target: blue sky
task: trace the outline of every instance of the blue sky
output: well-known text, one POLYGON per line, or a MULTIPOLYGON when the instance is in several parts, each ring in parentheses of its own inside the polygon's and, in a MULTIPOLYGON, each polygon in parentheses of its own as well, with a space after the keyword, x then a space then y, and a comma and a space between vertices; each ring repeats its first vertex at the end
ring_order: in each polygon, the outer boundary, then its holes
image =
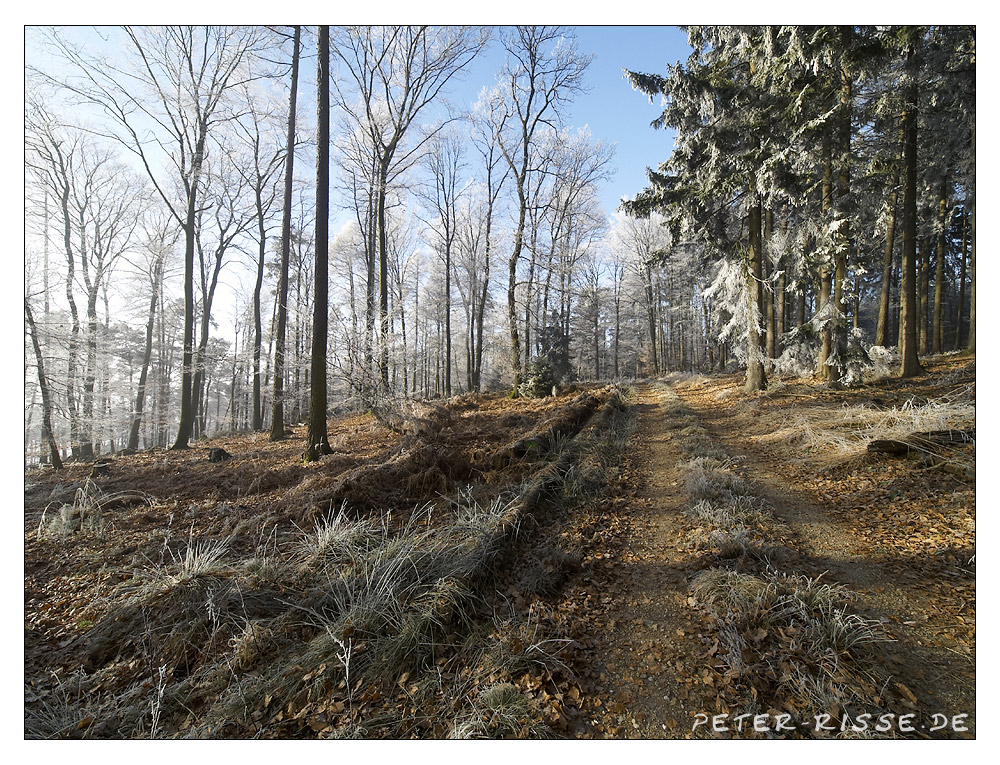
MULTIPOLYGON (((570 26, 581 52, 593 54, 594 58, 586 73, 588 93, 577 96, 569 112, 569 121, 572 127, 589 126, 593 136, 616 144, 617 148, 613 164, 618 173, 601 188, 601 198, 608 216, 613 214, 621 197, 632 197, 646 186, 646 166, 655 167, 669 156, 673 143, 673 131, 655 130, 649 124, 663 111, 657 99, 651 105, 647 96, 632 89, 623 76, 622 69, 651 73, 664 73, 667 65, 686 60, 690 51, 685 33, 676 26, 570 26)), ((490 84, 503 59, 503 49, 495 40, 489 50, 474 63, 461 83, 452 89, 452 100, 471 103, 483 85, 490 84)))
POLYGON ((618 169, 616 176, 603 188, 601 197, 608 214, 612 214, 620 198, 633 196, 646 186, 646 166, 655 167, 670 156, 673 143, 673 131, 654 130, 649 123, 661 114, 662 108, 657 98, 651 105, 647 96, 631 88, 622 75, 623 68, 646 73, 664 73, 666 65, 686 59, 690 51, 685 33, 676 27, 580 27, 576 29, 579 48, 596 56, 586 75, 592 91, 578 98, 573 110, 574 125, 588 124, 595 137, 615 142, 617 146, 615 165, 618 169))

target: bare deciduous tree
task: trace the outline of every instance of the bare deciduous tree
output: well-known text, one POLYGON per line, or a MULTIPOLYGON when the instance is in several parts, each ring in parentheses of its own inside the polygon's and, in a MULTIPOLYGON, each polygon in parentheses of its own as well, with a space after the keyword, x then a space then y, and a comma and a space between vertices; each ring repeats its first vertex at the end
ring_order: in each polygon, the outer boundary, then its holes
POLYGON ((501 39, 507 54, 507 60, 499 76, 500 86, 494 97, 489 119, 513 178, 518 201, 518 221, 515 229, 513 250, 509 259, 507 300, 514 392, 519 388, 521 380, 521 347, 515 291, 517 282, 517 270, 523 250, 529 205, 535 202, 530 197, 530 175, 534 172, 535 142, 541 131, 552 125, 563 105, 583 88, 583 75, 592 58, 578 53, 566 30, 558 27, 518 26, 505 33, 501 39))
POLYGON ((54 33, 50 40, 75 72, 61 84, 85 102, 100 108, 104 116, 107 133, 138 158, 167 208, 185 233, 184 282, 184 322, 180 421, 174 448, 187 448, 195 420, 194 361, 194 261, 196 246, 196 225, 204 184, 204 165, 210 149, 210 140, 220 122, 232 118, 226 99, 235 88, 255 76, 248 64, 264 39, 260 28, 215 26, 165 26, 161 27, 125 27, 122 32, 132 58, 127 68, 86 54, 54 33))
POLYGON ((321 26, 318 37, 317 92, 317 138, 314 307, 310 392, 309 418, 305 461, 312 461, 332 451, 328 441, 326 413, 327 400, 328 284, 328 242, 330 111, 329 72, 330 52, 330 27, 321 26))
POLYGON ((301 28, 297 25, 294 29, 285 155, 280 265, 278 281, 274 361, 274 378, 270 437, 271 441, 283 439, 285 434, 284 415, 284 384, 288 286, 291 239, 291 226, 297 91, 301 33, 301 28))
POLYGON ((338 104, 351 120, 367 132, 373 154, 375 197, 374 211, 379 267, 379 292, 380 336, 379 375, 382 387, 388 391, 389 318, 388 237, 386 226, 386 208, 389 180, 394 168, 411 163, 426 139, 436 132, 427 130, 413 146, 404 146, 404 140, 417 117, 436 99, 452 78, 478 54, 488 40, 486 31, 463 27, 388 26, 384 27, 339 27, 334 38, 334 50, 342 65, 342 71, 357 90, 358 96, 353 97, 338 89, 338 104))

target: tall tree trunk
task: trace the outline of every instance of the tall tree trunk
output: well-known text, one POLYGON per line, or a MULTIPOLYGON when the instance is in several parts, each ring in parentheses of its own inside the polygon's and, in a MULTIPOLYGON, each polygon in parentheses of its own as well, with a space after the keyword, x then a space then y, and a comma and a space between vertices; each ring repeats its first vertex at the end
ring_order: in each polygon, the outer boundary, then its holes
MULTIPOLYGON (((918 375, 923 371, 918 358, 917 334, 916 249, 917 166, 917 102, 918 92, 915 77, 905 88, 905 104, 902 120, 902 129, 904 138, 903 167, 902 246, 900 317, 900 353, 901 359, 900 378, 908 378, 918 375)), ((911 49, 907 55, 907 67, 912 73, 915 66, 915 52, 911 49)))
MULTIPOLYGON (((774 302, 774 282, 772 278, 774 268, 771 264, 768 256, 762 256, 762 271, 765 280, 762 286, 762 295, 764 302, 764 309, 766 356, 771 359, 776 358, 776 339, 777 327, 774 302)), ((765 213, 764 222, 764 243, 770 243, 773 232, 773 212, 769 210, 765 213)))
POLYGON ((646 300, 647 325, 649 338, 649 345, 651 357, 651 365, 654 376, 659 376, 661 372, 661 358, 658 352, 657 343, 657 328, 655 298, 653 290, 653 280, 651 266, 646 262, 643 269, 644 282, 643 283, 646 300))
POLYGON ((68 351, 66 385, 66 399, 70 425, 70 455, 75 459, 80 457, 81 431, 75 391, 78 364, 80 327, 79 315, 74 294, 75 257, 72 242, 71 218, 69 208, 70 186, 67 180, 61 191, 60 201, 63 224, 63 244, 67 262, 66 295, 70 313, 71 324, 68 351))
POLYGON ((328 442, 326 412, 327 404, 327 373, 326 368, 328 324, 328 247, 329 181, 329 59, 330 53, 329 26, 320 26, 318 40, 317 89, 317 160, 316 183, 315 262, 315 286, 310 393, 310 406, 307 445, 304 457, 308 461, 317 460, 321 455, 333 452, 328 442))
MULTIPOLYGON (((816 376, 821 381, 831 381, 836 379, 828 362, 833 352, 833 320, 829 315, 828 305, 830 301, 833 287, 833 274, 831 269, 833 265, 828 261, 831 255, 827 254, 820 268, 817 314, 823 313, 825 323, 820 331, 821 339, 817 361, 816 376)), ((824 171, 821 189, 821 206, 824 216, 829 216, 833 208, 833 173, 830 143, 825 139, 823 148, 824 152, 824 171)))
MULTIPOLYGON (((835 140, 838 153, 836 162, 839 166, 836 187, 838 206, 834 214, 841 220, 841 227, 835 235, 832 275, 829 264, 825 266, 821 280, 820 311, 826 308, 832 298, 832 303, 827 311, 817 372, 818 378, 837 385, 845 373, 846 337, 846 316, 844 300, 844 284, 847 277, 847 259, 850 246, 850 230, 848 220, 843 210, 850 192, 850 179, 852 91, 851 79, 847 67, 842 67, 840 74, 840 113, 835 135, 829 140, 835 140)), ((825 212, 833 212, 833 171, 834 159, 831 146, 828 142, 825 147, 826 158, 822 191, 822 207, 825 212)))
MULTIPOLYGON (((50 309, 49 286, 49 275, 50 271, 49 260, 49 221, 48 188, 43 190, 43 270, 42 274, 43 286, 43 322, 47 327, 49 320, 50 309)), ((52 434, 47 431, 45 422, 43 418, 41 438, 44 443, 48 443, 52 434)), ((47 464, 49 457, 43 453, 40 457, 40 464, 47 464)))
POLYGON ((356 301, 356 293, 354 269, 354 264, 349 258, 346 266, 347 270, 349 291, 349 300, 351 315, 351 332, 350 339, 346 342, 349 362, 348 380, 351 394, 358 392, 357 375, 358 363, 357 359, 358 325, 358 315, 356 301))
MULTIPOLYGON (((787 330, 787 299, 786 295, 787 281, 785 252, 781 252, 777 266, 779 273, 776 290, 776 329, 775 356, 780 355, 780 339, 787 330)), ((782 225, 782 231, 787 233, 787 220, 783 220, 782 225)))
POLYGON ((925 356, 929 351, 929 337, 928 326, 930 317, 929 310, 929 297, 931 250, 930 240, 926 237, 918 239, 917 279, 918 301, 918 353, 925 356))
POLYGON ((187 449, 194 428, 197 402, 194 389, 194 260, 196 233, 196 221, 198 213, 197 194, 202 162, 204 157, 206 127, 202 125, 191 164, 192 171, 191 176, 187 181, 187 205, 185 221, 183 227, 185 234, 184 280, 184 317, 181 394, 181 410, 177 437, 172 449, 187 449))
MULTIPOLYGON (((374 196, 370 192, 368 203, 368 226, 366 238, 366 333, 365 342, 366 386, 376 379, 376 365, 373 346, 375 334, 376 288, 377 226, 375 214, 375 207, 374 196)), ((376 171, 373 167, 373 178, 376 171)))
POLYGON ((715 355, 715 350, 714 343, 711 336, 711 326, 709 300, 704 294, 706 289, 703 284, 697 283, 698 292, 701 296, 703 336, 705 349, 706 361, 708 370, 714 369, 715 355))
POLYGON ((163 254, 159 253, 155 262, 151 281, 152 291, 146 327, 145 345, 142 365, 140 373, 134 410, 127 445, 128 449, 135 450, 139 449, 139 435, 144 408, 147 378, 152 356, 153 336, 157 304, 159 299, 160 285, 163 263, 163 254))
POLYGON ((614 375, 616 380, 620 378, 620 366, 619 359, 620 345, 619 340, 621 332, 621 279, 616 275, 615 283, 614 287, 615 291, 614 297, 615 313, 614 348, 613 354, 614 360, 614 375))
POLYGON ((595 283, 593 293, 594 297, 593 342, 594 364, 594 380, 598 380, 601 378, 600 357, 600 340, 599 323, 600 317, 598 291, 597 284, 595 283))
POLYGON ((763 298, 762 291, 762 215, 760 199, 754 194, 755 200, 750 209, 749 216, 749 243, 750 247, 747 277, 747 288, 750 311, 747 357, 747 370, 744 389, 750 392, 764 390, 767 386, 767 382, 763 359, 762 334, 760 330, 761 308, 763 298))
POLYGON ((508 311, 510 346, 510 362, 513 375, 513 385, 512 396, 518 396, 522 380, 521 367, 521 350, 515 292, 516 286, 516 272, 522 249, 526 214, 526 201, 522 192, 523 181, 519 180, 519 219, 515 234, 514 247, 509 261, 508 274, 507 305, 508 311))
POLYGON ((967 206, 963 211, 963 219, 961 251, 961 264, 959 280, 959 291, 955 317, 955 332, 953 349, 957 351, 961 348, 962 328, 966 288, 968 257, 967 247, 968 239, 968 211, 967 206))
POLYGON ((378 169, 376 204, 378 239, 380 344, 379 363, 380 381, 383 394, 387 395, 389 390, 389 380, 388 375, 390 322, 388 300, 388 237, 386 215, 386 195, 388 180, 389 162, 388 154, 378 169))
POLYGON ((937 247, 937 257, 935 273, 934 304, 932 338, 932 349, 935 354, 942 353, 944 343, 943 334, 945 263, 947 250, 948 230, 947 182, 942 184, 939 202, 939 233, 937 247))
POLYGON ((277 299, 277 323, 274 353, 274 373, 270 440, 275 441, 284 438, 285 432, 283 403, 284 399, 284 381, 288 283, 291 235, 291 215, 293 180, 297 87, 299 62, 300 26, 295 26, 294 34, 286 150, 282 228, 281 235, 281 260, 277 299))
MULTIPOLYGON (((531 239, 529 247, 530 256, 529 261, 528 277, 525 284, 524 295, 524 316, 525 314, 523 345, 524 351, 524 365, 526 370, 529 358, 532 354, 532 308, 533 292, 537 259, 537 242, 538 230, 537 211, 533 211, 530 219, 531 233, 531 239)), ((539 195, 539 188, 535 188, 533 195, 536 199, 539 195)))
POLYGON ((452 397, 452 340, 451 317, 451 238, 450 227, 446 233, 445 256, 445 324, 446 358, 445 385, 445 396, 452 397))
POLYGON ((197 435, 202 436, 206 435, 206 413, 207 397, 209 389, 206 372, 207 366, 208 345, 214 296, 222 266, 226 245, 221 240, 215 252, 212 274, 209 283, 202 282, 203 289, 199 341, 194 354, 194 375, 192 387, 192 407, 201 415, 195 419, 199 429, 197 435))
POLYGON ((975 199, 973 198, 971 210, 970 223, 971 244, 970 265, 971 274, 970 291, 970 306, 968 342, 967 349, 973 353, 976 349, 975 337, 976 321, 976 264, 975 253, 976 249, 975 232, 975 222, 976 216, 975 199))
POLYGON ((398 281, 397 295, 399 302, 399 309, 401 340, 402 366, 403 394, 404 398, 409 398, 409 393, 407 369, 407 360, 408 354, 406 325, 404 305, 404 299, 403 280, 401 275, 398 281))
POLYGON ((254 431, 261 431, 263 422, 261 387, 262 380, 261 367, 262 328, 261 311, 261 293, 266 253, 266 236, 264 214, 261 197, 261 189, 258 182, 256 193, 256 201, 259 245, 256 277, 252 300, 253 322, 253 369, 251 426, 254 431))
POLYGON ((166 447, 168 442, 167 413, 169 407, 170 391, 170 370, 173 351, 173 337, 168 337, 165 316, 164 294, 161 290, 159 297, 157 344, 157 381, 156 416, 154 422, 153 442, 160 447, 166 447))
POLYGON ((40 392, 42 401, 42 431, 43 437, 49 450, 49 458, 53 468, 62 469, 62 463, 57 445, 53 435, 51 412, 52 410, 47 378, 44 369, 44 360, 36 326, 28 300, 24 298, 24 305, 25 316, 28 326, 36 361, 40 392))
POLYGON ((82 459, 94 459, 94 404, 97 368, 97 338, 99 325, 96 305, 98 296, 97 291, 97 284, 92 284, 89 291, 87 310, 87 321, 86 362, 83 391, 82 430, 84 437, 81 444, 80 455, 82 459))
MULTIPOLYGON (((839 384, 846 373, 846 363, 848 340, 845 294, 845 288, 848 277, 848 266, 852 237, 850 218, 848 214, 851 180, 852 149, 851 144, 853 108, 853 79, 847 65, 842 63, 840 69, 840 114, 837 122, 836 133, 838 174, 837 179, 837 189, 838 215, 843 221, 838 232, 834 260, 833 306, 835 313, 832 329, 832 337, 837 362, 831 366, 830 377, 832 383, 839 384)), ((847 27, 841 27, 845 50, 849 44, 847 27)))
POLYGON ((834 345, 836 352, 836 364, 830 365, 830 382, 837 385, 846 372, 847 331, 844 289, 847 278, 847 249, 848 243, 844 241, 844 249, 838 251, 835 257, 835 264, 833 292, 833 307, 836 311, 833 330, 834 345))
POLYGON ((885 347, 890 336, 890 309, 893 265, 894 261, 893 257, 898 200, 898 183, 899 169, 897 164, 892 183, 892 190, 887 201, 887 209, 888 213, 883 254, 883 262, 879 309, 875 341, 875 345, 885 347))
POLYGON ((861 300, 862 280, 860 275, 856 269, 853 274, 853 297, 852 320, 852 326, 856 332, 859 328, 859 317, 861 305, 861 300))
MULTIPOLYGON (((489 191, 490 195, 487 210, 484 251, 484 270, 482 290, 479 301, 478 312, 476 319, 476 339, 474 357, 474 388, 478 393, 482 388, 482 365, 483 343, 483 331, 485 308, 488 299, 491 258, 491 237, 494 199, 489 191)), ((490 176, 487 175, 487 188, 489 189, 490 176)))
POLYGON ((837 141, 839 153, 839 166, 837 192, 840 214, 844 220, 838 235, 840 241, 835 253, 834 293, 833 298, 837 315, 834 325, 833 334, 838 363, 831 369, 834 382, 839 382, 846 372, 847 340, 846 305, 844 295, 848 274, 848 259, 850 252, 852 235, 850 221, 846 211, 849 207, 852 153, 851 143, 853 104, 853 79, 847 66, 842 64, 840 72, 840 101, 841 113, 838 123, 837 141))

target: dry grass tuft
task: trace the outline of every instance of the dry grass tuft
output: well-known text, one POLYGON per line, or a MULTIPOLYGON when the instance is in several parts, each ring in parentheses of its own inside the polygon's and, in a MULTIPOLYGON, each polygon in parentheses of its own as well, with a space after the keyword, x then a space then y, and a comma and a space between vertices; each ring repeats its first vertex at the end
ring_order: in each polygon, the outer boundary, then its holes
POLYGON ((714 613, 731 676, 752 690, 752 697, 766 703, 791 703, 799 707, 825 710, 833 708, 832 702, 842 708, 875 704, 875 693, 865 696, 864 689, 873 687, 871 680, 873 667, 870 649, 874 644, 888 640, 879 623, 849 611, 852 596, 845 588, 798 575, 772 574, 762 577, 721 569, 711 569, 698 574, 693 585, 694 594, 714 613))
POLYGON ((42 512, 36 535, 40 539, 44 536, 55 536, 66 537, 74 533, 92 533, 103 537, 107 531, 104 515, 111 508, 137 504, 151 504, 151 498, 142 491, 123 491, 106 493, 88 478, 84 485, 76 490, 71 503, 59 504, 50 515, 48 506, 42 512))
MULTIPOLYGON (((913 433, 974 427, 976 410, 974 386, 968 384, 943 397, 919 401, 913 397, 897 407, 882 408, 869 404, 846 404, 836 409, 825 407, 802 408, 786 420, 784 426, 761 438, 766 441, 782 443, 798 452, 806 452, 808 461, 819 464, 843 462, 865 454, 868 444, 875 440, 903 440, 913 433)), ((953 450, 945 458, 974 469, 974 444, 970 455, 968 450, 953 450)))
POLYGON ((697 457, 680 465, 684 471, 687 490, 691 500, 734 501, 738 497, 748 495, 749 491, 743 479, 729 469, 735 464, 732 460, 709 457, 697 457))
POLYGON ((732 497, 726 500, 715 500, 701 499, 692 506, 689 512, 697 519, 723 529, 728 529, 740 526, 759 526, 773 520, 773 515, 768 511, 764 501, 752 496, 742 495, 732 497))

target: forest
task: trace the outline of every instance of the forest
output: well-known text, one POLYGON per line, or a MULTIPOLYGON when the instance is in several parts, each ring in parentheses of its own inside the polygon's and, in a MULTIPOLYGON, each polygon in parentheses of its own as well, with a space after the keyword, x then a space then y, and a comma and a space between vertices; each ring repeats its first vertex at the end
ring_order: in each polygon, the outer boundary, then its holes
POLYGON ((571 27, 343 26, 27 27, 24 88, 25 738, 76 738, 959 738, 975 736, 975 585, 976 73, 975 26, 686 26, 686 56, 656 72, 621 69, 621 87, 657 106, 664 155, 646 157, 647 183, 609 210, 602 191, 615 173, 620 148, 571 120, 573 102, 590 88, 592 58, 571 27), (496 65, 483 82, 466 82, 487 61, 496 65))

